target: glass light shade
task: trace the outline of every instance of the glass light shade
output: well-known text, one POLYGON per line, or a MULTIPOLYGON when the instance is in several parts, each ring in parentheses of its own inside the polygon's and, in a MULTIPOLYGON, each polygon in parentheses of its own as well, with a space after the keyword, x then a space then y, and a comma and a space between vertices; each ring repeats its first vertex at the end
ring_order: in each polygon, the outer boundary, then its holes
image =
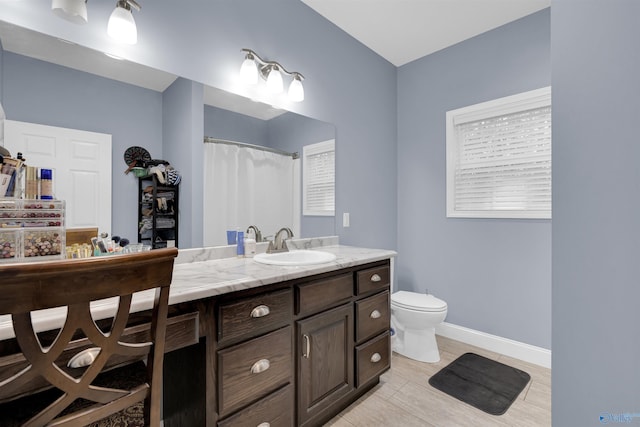
POLYGON ((283 92, 283 79, 281 73, 277 67, 272 67, 268 75, 266 85, 269 92, 274 94, 283 92))
POLYGON ((288 90, 288 97, 290 101, 295 102, 300 102, 304 100, 304 91, 302 83, 300 79, 294 76, 294 78, 291 83, 288 90))
POLYGON ((117 6, 112 13, 108 22, 107 32, 110 37, 120 42, 128 44, 137 44, 137 28, 131 11, 119 6, 117 6))
POLYGON ((240 76, 243 83, 248 84, 256 84, 258 81, 258 72, 257 65, 254 59, 250 58, 248 57, 243 61, 240 72, 240 76))
POLYGON ((88 21, 86 1, 84 0, 52 0, 52 12, 58 16, 68 21, 78 24, 86 24, 88 21))

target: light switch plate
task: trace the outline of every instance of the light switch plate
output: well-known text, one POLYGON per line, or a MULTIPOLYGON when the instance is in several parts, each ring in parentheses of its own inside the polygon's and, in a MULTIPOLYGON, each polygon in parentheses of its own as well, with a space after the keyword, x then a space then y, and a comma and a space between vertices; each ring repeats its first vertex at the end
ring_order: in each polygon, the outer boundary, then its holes
POLYGON ((345 228, 350 226, 350 217, 349 213, 343 213, 343 227, 345 227, 345 228))

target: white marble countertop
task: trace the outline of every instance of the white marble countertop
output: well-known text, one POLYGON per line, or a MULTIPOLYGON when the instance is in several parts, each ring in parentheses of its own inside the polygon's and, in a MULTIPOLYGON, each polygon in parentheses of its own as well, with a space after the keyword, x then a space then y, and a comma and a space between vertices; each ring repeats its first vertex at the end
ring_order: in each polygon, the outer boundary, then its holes
MULTIPOLYGON (((299 266, 280 266, 260 264, 249 258, 240 258, 233 256, 235 247, 228 247, 181 250, 174 266, 173 277, 170 294, 169 304, 174 304, 201 299, 218 295, 332 271, 395 257, 397 252, 389 250, 359 248, 337 244, 337 238, 327 238, 294 240, 290 246, 291 250, 307 248, 322 250, 336 255, 335 261, 322 264, 299 266)), ((34 328, 38 331, 50 330, 60 327, 66 315, 66 308, 44 310, 33 315, 34 328)), ((113 316, 116 308, 116 297, 92 303, 92 313, 95 320, 113 316)), ((144 291, 133 296, 132 311, 140 311, 152 308, 153 291, 144 291)), ((0 340, 15 337, 9 315, 0 316, 0 340)), ((266 245, 260 244, 257 252, 264 252, 266 245)))

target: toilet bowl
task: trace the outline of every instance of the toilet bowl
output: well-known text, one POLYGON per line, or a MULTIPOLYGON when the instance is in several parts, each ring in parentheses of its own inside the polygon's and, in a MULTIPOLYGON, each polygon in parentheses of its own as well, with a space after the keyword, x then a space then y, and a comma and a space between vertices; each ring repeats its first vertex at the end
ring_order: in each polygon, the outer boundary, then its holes
POLYGON ((447 313, 447 303, 430 294, 424 294, 406 291, 399 291, 391 294, 392 327, 395 331, 392 348, 396 352, 412 359, 424 362, 434 363, 440 360, 439 352, 435 336, 435 327, 445 320, 447 313))

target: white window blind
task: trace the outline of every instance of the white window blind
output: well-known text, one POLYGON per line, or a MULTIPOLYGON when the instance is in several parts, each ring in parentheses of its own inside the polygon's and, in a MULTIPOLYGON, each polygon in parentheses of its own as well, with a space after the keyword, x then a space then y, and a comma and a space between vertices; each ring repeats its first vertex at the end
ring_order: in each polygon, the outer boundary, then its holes
POLYGON ((551 106, 550 87, 447 112, 447 217, 520 218, 551 218, 551 106))
POLYGON ((309 145, 303 147, 303 215, 312 216, 331 216, 335 215, 335 139, 309 145))

